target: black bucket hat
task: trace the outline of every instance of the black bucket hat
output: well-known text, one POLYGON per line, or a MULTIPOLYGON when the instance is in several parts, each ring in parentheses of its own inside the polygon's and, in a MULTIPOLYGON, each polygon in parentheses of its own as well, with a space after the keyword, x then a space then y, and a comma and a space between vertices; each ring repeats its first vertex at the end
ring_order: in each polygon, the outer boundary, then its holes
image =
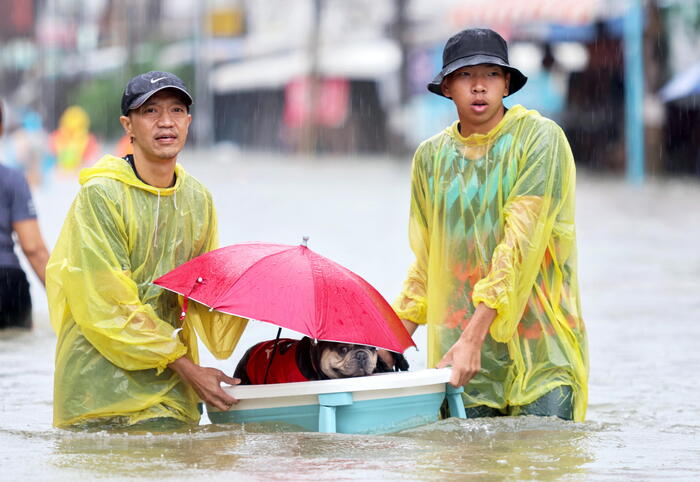
POLYGON ((464 30, 452 36, 447 42, 443 51, 443 67, 441 71, 427 86, 429 91, 438 95, 442 96, 441 85, 445 77, 463 67, 484 64, 491 64, 501 66, 510 73, 510 79, 508 95, 515 93, 525 85, 528 78, 517 69, 508 64, 508 50, 506 41, 496 32, 490 29, 473 28, 464 30))
POLYGON ((172 73, 160 71, 151 71, 133 77, 127 84, 121 100, 121 108, 123 116, 127 116, 129 111, 139 107, 154 94, 165 89, 174 89, 180 91, 183 99, 188 108, 193 102, 192 96, 188 92, 184 83, 181 79, 172 73))

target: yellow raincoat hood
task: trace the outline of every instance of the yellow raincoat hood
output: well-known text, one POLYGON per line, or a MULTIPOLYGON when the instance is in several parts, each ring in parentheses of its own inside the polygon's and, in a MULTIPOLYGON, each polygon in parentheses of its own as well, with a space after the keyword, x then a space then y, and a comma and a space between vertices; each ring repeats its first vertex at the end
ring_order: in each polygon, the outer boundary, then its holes
POLYGON ((167 365, 183 355, 198 363, 196 332, 217 358, 229 357, 246 325, 246 320, 210 311, 193 302, 183 327, 179 320, 180 306, 176 295, 151 284, 152 280, 194 257, 216 248, 218 243, 216 217, 210 193, 180 166, 176 166, 176 183, 172 188, 161 189, 145 184, 137 178, 127 160, 106 155, 92 167, 81 171, 79 180, 82 186, 70 210, 47 267, 47 290, 52 324, 58 336, 54 390, 54 425, 61 427, 108 418, 128 425, 148 418, 171 417, 190 423, 199 421, 196 394, 167 365))
POLYGON ((575 166, 568 143, 561 129, 553 122, 518 105, 507 111, 503 119, 487 134, 475 134, 465 138, 460 135, 457 122, 419 146, 413 160, 409 237, 416 261, 409 271, 403 291, 394 304, 399 317, 419 324, 428 323, 428 365, 435 366, 460 335, 480 301, 498 311, 482 350, 482 370, 465 388, 465 406, 486 405, 495 408, 526 405, 560 385, 571 385, 574 396, 574 420, 583 420, 586 411, 588 366, 585 329, 581 315, 577 276, 574 219, 575 166))

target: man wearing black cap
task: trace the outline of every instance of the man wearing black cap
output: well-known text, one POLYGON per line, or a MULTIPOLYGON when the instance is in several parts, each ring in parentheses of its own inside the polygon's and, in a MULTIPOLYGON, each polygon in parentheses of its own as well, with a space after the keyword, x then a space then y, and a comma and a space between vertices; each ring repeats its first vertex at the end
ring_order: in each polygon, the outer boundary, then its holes
POLYGON ((177 296, 150 284, 152 280, 194 257, 217 247, 217 222, 210 192, 177 163, 177 156, 185 144, 191 119, 189 108, 193 101, 181 79, 167 72, 150 72, 131 78, 123 94, 121 123, 133 144, 133 154, 121 159, 107 154, 92 167, 81 171, 79 180, 82 186, 72 206, 47 267, 47 287, 52 323, 58 335, 54 389, 54 424, 59 427, 136 426, 152 429, 199 423, 198 403, 199 398, 226 411, 236 401, 221 389, 220 382, 232 384, 239 382, 218 370, 199 366, 196 333, 217 358, 229 357, 245 326, 247 320, 211 312, 194 303, 183 325, 177 296))
POLYGON ((528 79, 508 62, 507 42, 490 29, 466 29, 450 38, 443 51, 443 69, 428 85, 429 91, 454 101, 459 119, 442 132, 420 144, 413 160, 409 237, 416 259, 409 271, 402 293, 393 305, 411 334, 419 324, 428 324, 428 366, 453 366, 451 385, 465 386, 464 401, 468 417, 528 414, 583 420, 586 412, 588 367, 586 334, 581 315, 576 270, 576 249, 574 219, 575 168, 571 151, 562 130, 552 121, 519 105, 506 110, 502 99, 523 87, 528 79))

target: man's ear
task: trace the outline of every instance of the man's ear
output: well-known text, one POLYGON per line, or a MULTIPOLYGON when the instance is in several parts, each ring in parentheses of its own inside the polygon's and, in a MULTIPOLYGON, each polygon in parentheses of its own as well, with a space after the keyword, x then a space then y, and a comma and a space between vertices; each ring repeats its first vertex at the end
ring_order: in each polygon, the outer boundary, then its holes
POLYGON ((447 79, 443 79, 443 80, 440 86, 442 94, 446 97, 451 99, 451 97, 449 87, 449 82, 447 82, 447 79))
POLYGON ((509 88, 511 76, 510 72, 506 72, 505 77, 505 91, 503 97, 505 97, 509 95, 509 88))
POLYGON ((131 131, 131 121, 129 117, 127 116, 121 116, 120 115, 119 120, 125 132, 128 136, 132 138, 134 137, 131 131))

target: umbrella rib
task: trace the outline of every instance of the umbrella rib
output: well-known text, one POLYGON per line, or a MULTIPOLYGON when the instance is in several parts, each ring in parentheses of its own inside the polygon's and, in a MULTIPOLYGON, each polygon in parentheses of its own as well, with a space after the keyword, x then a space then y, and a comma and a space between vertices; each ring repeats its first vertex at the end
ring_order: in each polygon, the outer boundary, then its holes
MULTIPOLYGON (((345 267, 341 266, 346 277, 352 280, 358 279, 366 283, 367 287, 375 293, 378 297, 384 299, 380 292, 375 288, 361 276, 345 267)), ((371 303, 365 307, 373 312, 372 313, 379 317, 383 318, 383 314, 380 308, 374 303, 371 303)), ((396 335, 391 329, 388 323, 382 326, 384 332, 388 335, 395 337, 396 335)), ((389 309, 393 311, 393 308, 387 303, 389 309)))
MULTIPOLYGON (((323 290, 317 290, 316 279, 316 275, 320 278, 319 282, 324 283, 325 279, 325 274, 323 267, 314 262, 313 258, 309 256, 309 260, 314 276, 314 281, 313 288, 315 313, 314 314, 318 323, 320 324, 320 316, 325 310, 316 304, 317 296, 317 291, 323 298, 322 302, 327 303, 323 290)), ((339 272, 348 279, 354 282, 358 279, 367 284, 370 289, 376 291, 365 279, 343 266, 339 265, 337 266, 342 269, 339 272)), ((367 310, 371 310, 373 315, 383 318, 381 311, 376 305, 371 303, 366 306, 367 310)), ((383 327, 386 334, 390 336, 396 336, 387 325, 383 327)), ((333 340, 322 338, 328 341, 334 341, 344 343, 342 340, 333 340)), ((377 295, 381 297, 381 295, 377 291, 377 295)))
MULTIPOLYGON (((321 311, 318 306, 317 301, 317 291, 316 276, 317 272, 324 280, 323 272, 322 269, 318 269, 318 265, 314 262, 314 258, 311 256, 307 256, 311 270, 312 276, 313 296, 314 318, 318 327, 320 324, 320 318, 319 314, 321 311)), ((312 331, 308 329, 311 327, 307 327, 307 331, 312 331)))

